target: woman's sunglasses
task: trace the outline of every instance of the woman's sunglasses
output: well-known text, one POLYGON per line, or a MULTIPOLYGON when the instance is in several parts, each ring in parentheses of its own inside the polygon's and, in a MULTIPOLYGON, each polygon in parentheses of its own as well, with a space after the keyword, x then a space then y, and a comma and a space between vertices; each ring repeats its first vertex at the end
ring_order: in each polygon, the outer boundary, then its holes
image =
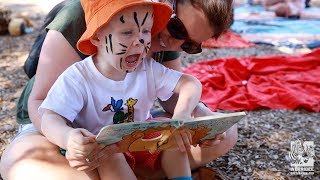
POLYGON ((170 34, 173 38, 181 40, 185 40, 183 44, 179 47, 183 48, 181 49, 187 53, 192 54, 196 54, 202 52, 201 43, 196 42, 190 39, 187 30, 182 22, 177 16, 176 14, 177 14, 176 6, 177 6, 176 0, 173 0, 172 5, 173 13, 167 25, 167 29, 170 34))

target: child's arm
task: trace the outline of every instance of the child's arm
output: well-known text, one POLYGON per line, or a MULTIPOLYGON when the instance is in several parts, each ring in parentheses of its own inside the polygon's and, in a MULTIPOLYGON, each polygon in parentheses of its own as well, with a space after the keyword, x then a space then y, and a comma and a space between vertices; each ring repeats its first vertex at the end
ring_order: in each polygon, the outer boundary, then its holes
POLYGON ((85 129, 80 129, 82 128, 75 129, 67 125, 67 121, 61 116, 54 112, 49 110, 45 110, 44 115, 43 113, 42 120, 41 129, 43 133, 47 138, 51 142, 62 148, 67 150, 71 155, 78 157, 84 157, 92 151, 94 147, 93 143, 95 143, 95 136, 91 133, 85 129))
POLYGON ((183 74, 180 78, 174 90, 174 92, 179 94, 179 95, 176 106, 174 110, 173 118, 180 118, 184 117, 190 119, 193 111, 198 104, 201 96, 202 90, 202 86, 199 80, 192 76, 191 75, 183 74))
MULTIPOLYGON (((173 113, 172 119, 185 119, 183 120, 191 119, 191 115, 193 111, 198 104, 201 96, 202 90, 202 86, 200 82, 194 77, 190 75, 183 74, 180 78, 174 90, 174 92, 179 94, 178 100, 174 110, 174 115, 173 113)), ((192 137, 189 131, 182 131, 175 133, 173 137, 177 145, 181 152, 183 152, 191 148, 192 141, 192 137)))

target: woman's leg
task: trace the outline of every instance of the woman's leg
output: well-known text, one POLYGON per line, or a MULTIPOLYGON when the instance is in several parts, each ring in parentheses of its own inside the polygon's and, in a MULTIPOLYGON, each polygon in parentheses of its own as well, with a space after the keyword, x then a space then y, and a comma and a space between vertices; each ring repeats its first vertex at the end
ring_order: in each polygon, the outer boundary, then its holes
POLYGON ((124 180, 134 180, 137 178, 136 177, 131 168, 127 162, 126 159, 122 153, 118 153, 109 157, 107 161, 106 161, 98 167, 99 176, 101 177, 101 180, 109 179, 112 180, 112 179, 119 180, 123 179, 124 180))
POLYGON ((166 175, 167 178, 170 179, 182 177, 191 177, 191 171, 189 163, 188 156, 187 152, 180 152, 180 150, 175 150, 171 149, 173 150, 166 150, 162 152, 161 157, 161 165, 163 170, 166 175))
POLYGON ((13 180, 18 179, 30 179, 34 180, 39 179, 75 179, 79 180, 86 179, 93 179, 98 178, 97 171, 93 171, 87 174, 82 171, 78 171, 70 167, 65 157, 60 154, 59 148, 51 143, 42 135, 37 132, 30 132, 22 135, 18 137, 8 145, 1 158, 0 170, 2 178, 7 179, 13 180))
POLYGON ((238 138, 238 134, 237 125, 233 125, 231 128, 226 131, 226 137, 217 145, 210 148, 200 148, 199 146, 195 147, 191 147, 191 150, 189 154, 189 158, 191 169, 195 169, 199 167, 203 166, 212 161, 223 155, 224 155, 232 149, 236 143, 238 138))

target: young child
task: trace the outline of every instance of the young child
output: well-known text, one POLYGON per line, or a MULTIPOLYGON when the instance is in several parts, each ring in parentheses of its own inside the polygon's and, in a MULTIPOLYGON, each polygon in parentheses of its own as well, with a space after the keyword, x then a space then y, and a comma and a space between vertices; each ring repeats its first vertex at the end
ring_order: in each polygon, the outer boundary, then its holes
MULTIPOLYGON (((104 125, 136 121, 143 121, 151 118, 150 111, 155 99, 167 100, 175 92, 180 94, 172 118, 183 119, 190 119, 193 110, 199 102, 202 88, 200 82, 195 78, 167 68, 147 56, 151 43, 151 36, 155 35, 164 28, 172 12, 171 8, 164 4, 149 0, 81 0, 85 15, 87 28, 77 45, 78 49, 84 54, 93 55, 80 62, 76 63, 67 69, 57 80, 50 90, 46 98, 39 108, 43 120, 41 128, 44 135, 53 143, 64 149, 75 157, 88 157, 93 150, 94 137, 104 125)), ((96 169, 101 179, 137 179, 131 168, 139 165, 153 169, 162 168, 167 177, 171 179, 191 179, 190 165, 186 151, 190 148, 191 136, 188 132, 174 135, 174 140, 179 148, 167 150, 153 154, 147 152, 137 153, 122 152, 116 153, 96 169)))

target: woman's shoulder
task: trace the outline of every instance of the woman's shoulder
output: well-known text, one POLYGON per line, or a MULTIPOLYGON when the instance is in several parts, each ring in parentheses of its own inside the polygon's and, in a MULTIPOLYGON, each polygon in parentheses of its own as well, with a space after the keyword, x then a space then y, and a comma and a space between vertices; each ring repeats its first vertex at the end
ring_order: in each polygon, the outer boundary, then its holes
POLYGON ((52 21, 46 28, 48 30, 55 30, 61 32, 62 34, 67 40, 73 48, 77 51, 81 58, 82 58, 86 57, 78 51, 76 47, 76 44, 84 32, 86 28, 84 13, 81 4, 79 0, 69 0, 64 6, 57 14, 52 21))
POLYGON ((85 25, 84 12, 81 5, 81 4, 79 0, 70 0, 65 3, 64 4, 63 8, 57 13, 53 20, 47 27, 47 29, 56 29, 56 27, 60 29, 62 24, 63 25, 77 24, 81 26, 83 25, 85 29, 85 25))

